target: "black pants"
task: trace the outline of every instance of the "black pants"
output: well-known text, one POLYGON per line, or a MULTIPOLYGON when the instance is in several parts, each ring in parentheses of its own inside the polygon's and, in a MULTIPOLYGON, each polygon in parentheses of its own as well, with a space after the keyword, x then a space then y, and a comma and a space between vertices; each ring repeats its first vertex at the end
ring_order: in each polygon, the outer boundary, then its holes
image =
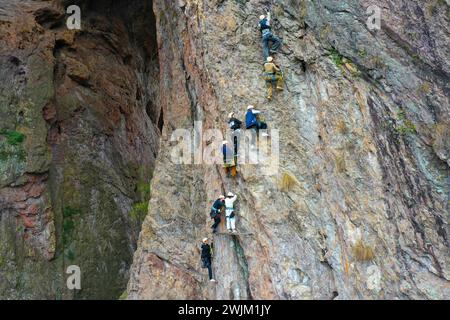
POLYGON ((257 123, 249 127, 247 127, 247 131, 249 129, 254 129, 256 132, 256 136, 252 135, 251 143, 252 145, 256 145, 256 142, 259 141, 259 136, 258 138, 259 132, 259 130, 264 130, 268 128, 267 124, 264 122, 258 121, 257 123))
POLYGON ((217 215, 214 219, 214 225, 213 223, 212 227, 214 233, 218 230, 216 230, 221 221, 221 219, 219 215, 217 215))
POLYGON ((238 153, 238 149, 240 141, 241 135, 241 130, 239 129, 237 129, 232 132, 232 133, 234 148, 234 156, 236 157, 238 153))
POLYGON ((208 272, 209 280, 213 279, 212 270, 211 259, 205 258, 204 263, 204 264, 208 270, 208 272))
POLYGON ((268 127, 266 123, 261 121, 257 121, 257 123, 252 125, 249 127, 246 128, 249 129, 255 129, 257 132, 262 129, 267 129, 268 127))

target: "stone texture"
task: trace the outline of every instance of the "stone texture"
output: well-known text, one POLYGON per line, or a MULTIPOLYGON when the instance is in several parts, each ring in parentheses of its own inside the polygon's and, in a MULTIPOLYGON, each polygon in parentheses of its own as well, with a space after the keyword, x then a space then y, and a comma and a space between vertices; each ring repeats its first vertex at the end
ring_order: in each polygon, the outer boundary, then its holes
MULTIPOLYGON (((98 0, 0 1, 0 298, 48 298, 53 299, 118 298, 128 282, 126 295, 130 299, 449 299, 449 170, 450 163, 449 50, 449 1, 389 0, 356 1, 258 0, 98 0), (279 171, 270 174, 276 159, 267 154, 263 165, 242 164, 236 181, 226 178, 220 165, 182 165, 171 162, 175 143, 170 137, 177 128, 193 129, 195 121, 202 121, 203 129, 226 129, 225 118, 231 110, 242 118, 249 103, 264 111, 271 129, 279 129, 279 171), (210 233, 209 208, 219 194, 230 191, 237 193, 237 228, 248 235, 214 235, 214 272, 218 284, 210 284, 200 264, 200 240, 210 233), (269 103, 265 99, 258 17, 269 8, 274 13, 274 30, 285 42, 276 59, 285 71, 286 88, 269 103), (137 241, 140 225, 129 216, 134 204, 144 201, 140 190, 152 177, 150 208, 137 241), (82 6, 82 31, 66 30, 64 8, 71 3, 82 6), (75 293, 65 290, 65 268, 74 263, 82 269, 82 290, 75 293), (373 4, 382 8, 382 28, 378 32, 367 29, 367 7, 373 4)), ((206 151, 222 140, 205 137, 200 144, 206 151)))
POLYGON ((141 202, 140 186, 149 183, 158 149, 159 129, 157 125, 160 109, 157 100, 157 82, 152 80, 158 76, 156 41, 150 1, 87 1, 76 1, 82 8, 82 31, 68 30, 65 25, 65 4, 61 1, 0 1, 0 129, 4 132, 14 131, 26 135, 24 141, 15 145, 8 143, 4 133, 0 138, 0 298, 14 299, 19 298, 51 299, 118 298, 125 288, 140 226, 133 221, 130 212, 134 203, 141 202), (82 290, 74 293, 66 289, 65 271, 68 265, 79 265, 82 273, 82 290))
POLYGON ((153 3, 157 22, 160 68, 160 86, 165 123, 153 181, 149 214, 143 225, 128 285, 128 299, 160 299, 175 298, 198 299, 448 299, 450 295, 448 225, 448 141, 450 113, 448 98, 449 3, 442 1, 275 1, 271 9, 276 18, 275 31, 284 41, 283 51, 275 57, 286 73, 286 89, 269 103, 265 100, 264 83, 261 77, 261 49, 256 25, 259 15, 269 7, 270 1, 157 1, 153 3), (277 175, 268 175, 262 166, 246 165, 240 167, 240 177, 235 181, 227 179, 218 165, 178 165, 171 163, 171 135, 176 128, 192 128, 195 121, 203 121, 203 128, 225 128, 226 115, 232 110, 242 118, 247 104, 252 104, 266 113, 269 126, 280 130, 280 169, 277 175), (205 270, 200 267, 199 248, 201 239, 210 232, 209 207, 218 194, 231 191, 238 193, 237 228, 254 235, 233 237, 222 235, 214 236, 215 249, 214 268, 217 284, 209 284, 205 270), (382 30, 368 31, 366 9, 372 3, 382 8, 382 30), (284 174, 292 175, 297 182, 288 190, 280 190, 280 181, 284 174), (371 251, 372 259, 360 260, 358 248, 371 251), (176 279, 183 279, 185 286, 179 284, 176 279))

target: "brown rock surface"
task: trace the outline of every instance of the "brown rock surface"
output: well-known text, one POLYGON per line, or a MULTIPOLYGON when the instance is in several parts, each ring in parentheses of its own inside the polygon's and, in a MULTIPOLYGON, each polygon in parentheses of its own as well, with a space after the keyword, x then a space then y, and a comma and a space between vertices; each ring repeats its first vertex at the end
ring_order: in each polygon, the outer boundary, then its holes
MULTIPOLYGON (((0 298, 48 298, 52 299, 117 298, 127 285, 128 299, 450 299, 449 206, 450 125, 449 89, 449 1, 389 0, 358 1, 254 0, 100 0, 0 1, 0 298), (196 122, 201 122, 203 129, 226 129, 226 116, 233 110, 240 119, 249 103, 265 113, 274 143, 279 135, 279 168, 274 154, 266 154, 270 145, 264 145, 263 164, 240 164, 237 180, 227 179, 220 165, 173 163, 177 142, 171 139, 178 128, 193 130, 196 122), (285 43, 275 59, 285 72, 285 89, 267 103, 262 70, 260 35, 257 28, 258 16, 270 8, 275 32, 285 43), (209 209, 216 196, 229 191, 237 193, 237 236, 210 235, 209 209), (214 237, 214 267, 217 284, 210 284, 200 262, 200 240, 207 235, 214 237), (79 4, 82 12, 82 30, 67 30, 65 6, 79 4), (66 290, 66 266, 79 265, 82 272, 82 291, 66 290), (382 9, 381 30, 370 31, 366 24, 369 3, 382 9), (152 179, 148 214, 141 228, 142 211, 147 211, 148 180, 152 179)), ((206 153, 219 147, 222 137, 191 138, 206 153)))
POLYGON ((133 205, 149 199, 142 199, 141 191, 150 180, 157 151, 160 132, 157 126, 160 110, 157 100, 157 82, 151 82, 158 74, 155 45, 154 24, 150 1, 136 1, 128 7, 129 1, 76 1, 82 8, 82 30, 67 30, 66 25, 65 3, 61 1, 0 1, 0 128, 2 133, 0 140, 0 298, 57 298, 117 298, 124 291, 140 225, 131 214, 133 205), (79 265, 82 273, 82 291, 72 292, 66 289, 66 268, 70 265, 79 265))
POLYGON ((436 1, 425 4, 419 1, 371 1, 382 9, 382 30, 370 32, 366 27, 367 7, 358 1, 276 1, 272 8, 276 18, 274 31, 284 39, 284 48, 276 57, 286 74, 286 89, 269 103, 265 100, 264 83, 261 77, 261 52, 257 20, 270 1, 158 1, 154 3, 157 26, 160 66, 160 86, 165 125, 153 180, 149 214, 143 225, 128 287, 128 298, 133 299, 201 298, 206 299, 448 299, 450 295, 448 224, 448 147, 443 138, 448 132, 450 113, 448 98, 448 3, 436 1), (171 152, 176 144, 169 139, 176 128, 193 128, 195 121, 203 121, 203 128, 225 128, 226 115, 232 110, 242 118, 248 103, 264 111, 271 129, 279 129, 280 145, 280 169, 276 175, 267 174, 262 165, 243 165, 235 182, 225 177, 219 165, 177 165, 172 162, 171 152), (201 239, 210 233, 209 208, 219 194, 229 191, 238 193, 237 229, 254 235, 233 237, 226 235, 214 235, 214 269, 218 283, 212 286, 200 266, 199 249, 201 239), (279 188, 284 174, 291 175, 296 182, 286 191, 279 188), (176 278, 186 279, 186 286, 180 286, 176 278))

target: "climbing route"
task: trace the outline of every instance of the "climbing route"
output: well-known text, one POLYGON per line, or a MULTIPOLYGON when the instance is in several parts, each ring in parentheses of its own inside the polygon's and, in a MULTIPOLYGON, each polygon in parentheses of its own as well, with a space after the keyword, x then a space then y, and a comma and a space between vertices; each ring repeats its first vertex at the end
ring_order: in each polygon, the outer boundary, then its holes
MULTIPOLYGON (((435 228, 423 230, 421 224, 411 220, 411 211, 433 227, 433 219, 443 218, 442 195, 445 185, 436 166, 441 162, 430 146, 441 133, 427 129, 427 145, 410 130, 388 126, 394 120, 403 125, 406 120, 435 119, 427 110, 425 96, 431 96, 441 102, 435 109, 440 120, 443 116, 442 90, 435 80, 421 87, 421 98, 413 86, 425 81, 406 52, 395 43, 393 34, 389 37, 366 32, 364 11, 351 2, 317 1, 222 1, 213 7, 202 1, 186 1, 182 8, 160 0, 156 7, 162 27, 159 32, 161 55, 164 59, 160 77, 166 88, 162 93, 166 128, 158 174, 155 178, 151 214, 144 227, 141 247, 132 273, 134 288, 154 297, 150 287, 164 286, 163 294, 175 292, 183 297, 206 299, 322 299, 424 297, 429 295, 432 282, 436 296, 442 296, 444 281, 433 275, 419 262, 411 268, 410 261, 431 261, 435 270, 443 270, 445 240, 437 234, 435 228), (259 150, 276 141, 275 129, 279 131, 280 160, 274 174, 264 174, 263 164, 238 163, 235 177, 224 170, 222 158, 216 165, 188 166, 170 163, 172 129, 185 128, 196 121, 203 121, 204 128, 230 129, 231 118, 242 121, 241 134, 258 131, 258 123, 266 122, 270 139, 255 138, 253 145, 259 150), (209 211, 216 198, 229 192, 238 195, 234 205, 237 233, 228 233, 225 209, 220 214, 220 222, 214 235, 210 227, 213 223, 209 211), (282 73, 284 91, 275 92, 277 81, 272 84, 272 99, 267 101, 268 88, 263 77, 264 53, 266 47, 282 73), (209 282, 206 268, 202 270, 199 262, 200 244, 202 237, 209 237, 214 244, 212 264, 216 284, 209 282), (262 35, 257 27, 260 15, 269 15, 271 33, 284 41, 275 54, 271 40, 263 48, 262 35), (145 268, 153 251, 166 253, 167 264, 152 263, 152 268, 145 268), (412 239, 421 234, 434 245, 425 251, 417 247, 412 239), (249 104, 261 114, 250 111, 249 118, 255 126, 247 130, 246 115, 249 104), (384 282, 387 266, 394 277, 400 281, 384 282), (199 269, 202 275, 192 280, 186 270, 199 269), (399 106, 406 110, 403 120, 397 119, 395 113, 399 106), (177 228, 158 229, 175 219, 177 228), (403 245, 385 248, 386 243, 397 244, 400 237, 403 245), (412 269, 420 270, 420 278, 415 278, 412 269), (171 238, 178 239, 183 246, 172 244, 171 238), (418 191, 429 188, 425 197, 418 191), (170 282, 175 276, 183 281, 170 282), (428 259, 430 251, 437 257, 428 259), (175 270, 171 265, 184 266, 175 270)), ((216 141, 205 139, 204 148, 213 147, 219 154, 222 140, 227 141, 228 154, 241 156, 245 150, 230 133, 216 141)), ((394 2, 390 1, 400 18, 390 27, 400 34, 404 33, 400 26, 406 17, 394 2)), ((270 162, 276 158, 268 152, 263 161, 270 162)), ((424 128, 416 126, 417 133, 424 128)))

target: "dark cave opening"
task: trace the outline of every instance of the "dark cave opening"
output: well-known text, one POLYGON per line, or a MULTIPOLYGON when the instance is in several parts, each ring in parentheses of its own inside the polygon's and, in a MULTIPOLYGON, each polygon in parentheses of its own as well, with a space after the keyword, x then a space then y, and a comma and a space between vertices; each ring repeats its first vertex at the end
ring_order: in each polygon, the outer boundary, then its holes
POLYGON ((162 133, 164 125, 164 118, 163 109, 161 108, 160 114, 158 122, 158 126, 160 133, 162 133))

